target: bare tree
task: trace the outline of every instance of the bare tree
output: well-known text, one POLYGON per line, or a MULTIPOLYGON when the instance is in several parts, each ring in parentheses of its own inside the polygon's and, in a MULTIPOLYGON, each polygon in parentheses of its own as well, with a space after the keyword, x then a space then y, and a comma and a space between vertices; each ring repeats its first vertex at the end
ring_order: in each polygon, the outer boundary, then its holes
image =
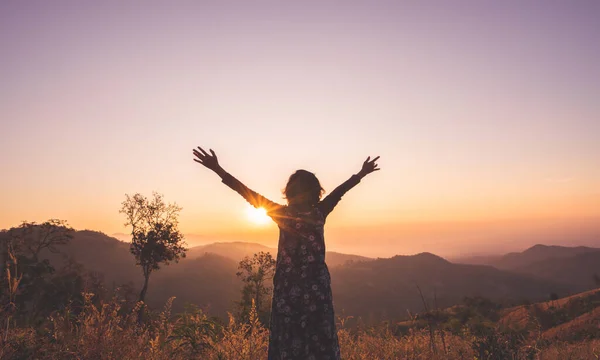
POLYGON ((145 301, 150 276, 152 272, 159 269, 162 264, 167 265, 173 261, 178 262, 180 258, 184 257, 187 250, 182 234, 178 229, 178 215, 182 208, 174 204, 166 204, 162 195, 153 192, 153 198, 149 199, 138 193, 132 196, 126 195, 126 199, 122 204, 121 213, 125 214, 127 221, 124 226, 131 226, 132 241, 130 247, 130 251, 135 257, 137 265, 141 266, 144 278, 144 284, 139 295, 139 301, 145 301))

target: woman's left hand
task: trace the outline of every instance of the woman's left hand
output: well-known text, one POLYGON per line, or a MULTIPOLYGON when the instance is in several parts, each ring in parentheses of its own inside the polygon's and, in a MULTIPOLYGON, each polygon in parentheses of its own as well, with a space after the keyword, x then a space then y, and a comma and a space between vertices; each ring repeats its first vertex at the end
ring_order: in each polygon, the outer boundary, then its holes
POLYGON ((381 170, 380 169, 376 163, 376 161, 381 157, 379 156, 376 157, 372 160, 370 160, 370 155, 364 162, 360 171, 357 175, 359 175, 361 178, 375 171, 381 170))

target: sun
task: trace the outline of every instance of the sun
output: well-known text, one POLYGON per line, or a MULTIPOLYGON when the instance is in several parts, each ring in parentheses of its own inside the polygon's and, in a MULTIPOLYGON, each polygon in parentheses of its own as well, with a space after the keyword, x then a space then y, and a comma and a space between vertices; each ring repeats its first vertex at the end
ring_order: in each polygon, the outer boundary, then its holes
POLYGON ((268 223, 270 219, 271 218, 267 215, 267 211, 263 208, 255 208, 251 206, 248 206, 246 213, 249 220, 253 223, 258 225, 262 225, 268 223))

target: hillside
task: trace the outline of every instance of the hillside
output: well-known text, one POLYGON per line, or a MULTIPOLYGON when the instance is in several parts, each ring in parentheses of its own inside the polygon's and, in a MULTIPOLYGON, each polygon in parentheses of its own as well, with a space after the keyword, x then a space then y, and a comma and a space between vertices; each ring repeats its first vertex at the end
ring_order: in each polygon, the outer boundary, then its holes
POLYGON ((130 282, 138 283, 141 282, 141 271, 136 267, 134 258, 129 251, 129 244, 100 232, 87 230, 82 230, 73 232, 73 237, 71 241, 68 245, 58 247, 60 253, 56 254, 47 251, 42 254, 58 267, 65 263, 67 257, 83 265, 87 270, 101 273, 109 289, 113 284, 118 285, 130 282))
POLYGON ((513 271, 525 274, 530 274, 538 277, 572 285, 579 291, 588 290, 595 287, 600 286, 600 278, 595 279, 593 275, 600 276, 600 250, 588 252, 583 252, 570 257, 562 257, 546 259, 525 265, 514 269, 513 271))
POLYGON ((225 257, 235 261, 239 261, 248 255, 250 257, 254 254, 260 252, 269 252, 274 258, 278 250, 258 243, 236 242, 225 242, 223 243, 217 242, 211 244, 192 247, 188 250, 187 255, 188 258, 195 258, 203 255, 207 253, 210 253, 225 257))
POLYGON ((225 318, 228 311, 233 311, 235 301, 239 301, 242 287, 242 283, 235 275, 238 263, 230 259, 217 255, 209 253, 193 259, 184 259, 177 264, 173 264, 164 268, 152 275, 148 296, 148 304, 155 308, 161 308, 170 297, 177 297, 172 308, 177 312, 182 310, 186 304, 195 304, 206 310, 209 314, 225 318))
POLYGON ((412 256, 397 256, 387 259, 379 259, 369 262, 359 263, 332 269, 332 283, 337 310, 345 310, 346 314, 358 315, 368 319, 376 320, 384 318, 406 318, 407 311, 418 312, 424 309, 417 286, 420 288, 430 307, 434 307, 434 298, 439 308, 461 303, 465 296, 479 296, 488 298, 507 304, 520 302, 524 300, 534 301, 547 298, 549 293, 567 294, 573 292, 570 286, 519 274, 499 270, 489 266, 454 264, 432 254, 424 253, 412 256))
MULTIPOLYGON (((173 307, 175 311, 183 310, 185 303, 193 303, 210 310, 212 314, 219 316, 226 316, 226 312, 232 309, 233 301, 238 300, 241 282, 236 276, 237 262, 225 257, 210 253, 184 258, 178 263, 174 263, 168 266, 163 266, 151 275, 147 300, 151 307, 160 308, 172 296, 176 297, 173 307)), ((141 287, 143 279, 141 269, 135 265, 135 260, 129 249, 129 244, 100 232, 84 230, 73 232, 73 238, 69 244, 59 247, 60 254, 45 252, 44 256, 59 268, 66 262, 66 257, 70 258, 83 265, 86 270, 100 273, 106 286, 109 290, 119 286, 132 283, 136 296, 141 287)))
POLYGON ((522 305, 504 310, 499 323, 504 326, 518 329, 530 326, 534 331, 541 330, 543 339, 554 341, 577 341, 600 336, 600 289, 595 289, 563 298, 527 305, 522 305), (532 327, 532 321, 536 322, 532 327))
POLYGON ((576 291, 583 291, 591 289, 599 285, 600 278, 595 279, 593 275, 600 276, 600 248, 584 247, 585 246, 573 247, 536 245, 524 251, 511 253, 500 256, 491 256, 464 258, 458 261, 465 263, 489 265, 500 269, 528 275, 569 285, 576 291))
POLYGON ((553 259, 570 258, 582 254, 599 251, 600 248, 596 248, 581 246, 577 247, 553 246, 539 244, 531 247, 521 252, 513 252, 502 255, 493 255, 483 256, 465 257, 457 259, 456 262, 468 264, 481 265, 489 265, 504 270, 513 270, 525 267, 532 264, 553 259))
MULTIPOLYGON (((219 242, 206 245, 193 247, 188 250, 188 258, 194 258, 210 253, 228 258, 238 262, 247 256, 252 257, 254 253, 263 252, 269 252, 275 259, 277 255, 277 249, 265 246, 257 243, 239 242, 232 242, 218 243, 219 242)), ((326 256, 326 262, 329 267, 334 267, 342 265, 348 262, 356 262, 373 260, 372 258, 356 255, 327 251, 326 256)))
MULTIPOLYGON (((422 290, 424 297, 433 305, 434 297, 439 307, 449 306, 461 303, 465 296, 481 296, 505 303, 517 303, 523 300, 536 301, 548 298, 550 293, 566 294, 573 293, 576 287, 544 279, 536 279, 530 276, 499 270, 489 266, 455 264, 430 253, 366 261, 351 255, 328 253, 329 261, 335 263, 336 256, 344 260, 345 265, 331 267, 332 287, 337 311, 346 315, 360 316, 367 321, 376 321, 384 318, 399 319, 406 318, 407 310, 414 313, 422 310, 423 306, 417 286, 422 290)), ((186 303, 193 303, 209 309, 214 315, 223 316, 240 297, 241 281, 235 276, 238 261, 230 258, 270 249, 259 244, 221 243, 192 249, 188 257, 175 264, 163 267, 151 276, 147 300, 152 307, 160 307, 170 296, 175 296, 174 311, 180 311, 186 303)), ((131 281, 136 289, 140 288, 142 275, 129 251, 128 244, 99 232, 87 231, 76 231, 70 245, 61 247, 61 251, 85 266, 85 268, 102 274, 108 289, 131 281)), ((62 262, 63 256, 55 254, 47 254, 56 263, 62 262)))
MULTIPOLYGON (((162 306, 170 296, 175 296, 174 311, 182 310, 186 303, 193 303, 210 310, 212 314, 224 317, 234 306, 234 302, 239 300, 242 283, 236 276, 238 262, 245 256, 250 256, 260 251, 269 251, 276 257, 276 250, 257 243, 231 242, 233 243, 217 243, 191 248, 180 262, 165 266, 151 276, 147 300, 150 306, 158 308, 162 306)), ((98 231, 82 230, 73 232, 73 238, 69 245, 59 247, 60 254, 46 252, 42 254, 58 267, 64 265, 69 258, 85 266, 86 270, 100 274, 108 289, 131 283, 137 293, 141 287, 143 278, 139 267, 135 266, 135 260, 129 249, 129 244, 98 231)), ((332 263, 332 267, 351 261, 362 261, 369 258, 332 252, 327 252, 328 262, 332 263)))
POLYGON ((600 338, 600 307, 596 307, 595 309, 583 314, 572 320, 549 329, 542 334, 543 338, 550 341, 573 341, 586 340, 596 338, 600 338))
POLYGON ((551 246, 543 245, 538 244, 521 252, 508 253, 493 263, 489 264, 500 269, 511 270, 519 269, 538 262, 556 259, 570 258, 580 254, 583 254, 600 250, 600 249, 581 246, 577 247, 551 246))

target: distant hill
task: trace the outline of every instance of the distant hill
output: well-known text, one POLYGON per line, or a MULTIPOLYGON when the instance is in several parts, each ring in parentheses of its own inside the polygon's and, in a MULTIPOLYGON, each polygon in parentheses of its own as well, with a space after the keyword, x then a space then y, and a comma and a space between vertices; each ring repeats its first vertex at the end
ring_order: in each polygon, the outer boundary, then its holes
MULTIPOLYGON (((242 283, 235 275, 239 261, 245 256, 250 256, 260 251, 269 251, 276 257, 276 249, 255 243, 233 242, 229 243, 216 243, 191 248, 180 262, 165 266, 151 276, 147 300, 150 306, 157 308, 162 307, 167 299, 172 296, 176 297, 173 307, 175 311, 182 310, 185 303, 193 303, 210 309, 211 313, 220 316, 226 316, 226 311, 232 310, 234 301, 238 301, 242 283)), ((86 230, 73 232, 73 238, 69 245, 58 247, 62 254, 45 253, 44 256, 57 266, 63 265, 68 257, 85 266, 86 270, 101 273, 108 289, 130 283, 139 291, 142 281, 141 269, 135 265, 135 260, 129 249, 129 244, 101 232, 86 230)), ((334 266, 343 264, 349 261, 362 261, 371 259, 365 257, 328 252, 327 259, 334 266)))
MULTIPOLYGON (((265 246, 257 243, 239 242, 219 242, 201 246, 191 247, 188 252, 188 258, 194 258, 209 253, 216 254, 239 262, 241 260, 247 256, 252 257, 254 253, 263 252, 269 252, 275 259, 277 255, 277 249, 265 246)), ((329 267, 334 267, 342 265, 348 262, 370 261, 372 258, 361 256, 328 251, 326 254, 326 262, 329 267)))
POLYGON ((480 296, 504 303, 517 303, 524 300, 535 301, 548 298, 550 293, 568 294, 573 292, 573 287, 543 279, 537 279, 530 276, 503 271, 489 266, 457 264, 453 264, 442 258, 429 253, 424 253, 412 256, 396 256, 391 258, 353 264, 332 269, 332 284, 337 311, 345 310, 346 314, 358 315, 368 320, 377 320, 383 318, 406 318, 407 311, 416 312, 424 310, 417 285, 421 290, 431 309, 436 301, 439 308, 461 303, 465 296, 480 296))
POLYGON ((530 274, 542 278, 574 286, 579 291, 585 291, 600 286, 600 278, 595 279, 594 276, 600 277, 600 250, 594 251, 582 252, 570 257, 561 257, 551 258, 531 263, 514 269, 513 271, 525 274, 530 274))
POLYGON ((583 291, 591 289, 598 285, 594 280, 594 274, 600 277, 600 248, 584 247, 585 246, 573 247, 536 245, 522 252, 515 252, 500 256, 477 257, 462 259, 461 262, 484 264, 493 266, 499 269, 516 272, 571 285, 575 291, 583 291))
POLYGON ((238 262, 246 256, 253 256, 253 254, 260 252, 269 252, 274 258, 278 250, 258 243, 238 242, 217 242, 211 244, 193 247, 188 250, 188 258, 195 258, 203 255, 207 253, 210 253, 231 259, 238 262))
POLYGON ((346 254, 330 251, 326 251, 326 262, 329 268, 331 268, 348 264, 348 263, 365 262, 375 260, 372 258, 356 255, 346 254))
POLYGON ((135 264, 135 260, 129 249, 129 244, 107 235, 101 232, 86 230, 82 230, 73 232, 73 238, 68 245, 59 247, 61 254, 55 254, 47 252, 43 255, 48 258, 55 264, 59 266, 65 262, 65 255, 70 258, 83 265, 87 270, 102 273, 109 289, 113 284, 117 286, 128 282, 141 283, 141 271, 135 264))
POLYGON ((576 247, 553 246, 537 244, 521 252, 513 252, 502 255, 498 255, 476 256, 459 258, 454 261, 460 263, 482 265, 490 265, 502 270, 512 270, 525 267, 534 263, 546 260, 561 258, 569 258, 580 254, 599 251, 600 248, 595 248, 582 246, 576 247))
POLYGON ((521 252, 517 252, 509 253, 503 256, 489 265, 491 265, 500 269, 512 270, 522 268, 535 263, 548 260, 554 259, 569 258, 581 254, 592 252, 599 251, 600 249, 581 246, 577 247, 552 246, 542 245, 538 244, 521 252))
POLYGON ((203 308, 210 314, 225 318, 228 311, 233 311, 235 301, 239 301, 243 282, 235 276, 239 262, 214 254, 209 253, 202 256, 183 260, 177 264, 173 264, 163 268, 152 276, 148 294, 148 303, 155 308, 161 308, 167 299, 173 296, 176 297, 173 307, 174 311, 182 311, 186 303, 195 304, 203 308))
POLYGON ((504 255, 488 255, 484 255, 462 256, 457 256, 448 259, 455 263, 463 264, 476 265, 487 265, 492 266, 501 260, 504 255))
MULTIPOLYGON (((179 263, 173 263, 168 266, 163 266, 151 276, 147 298, 149 305, 154 308, 162 308, 169 297, 176 296, 173 306, 174 311, 181 311, 186 303, 193 303, 199 306, 210 309, 211 314, 219 316, 226 316, 226 312, 232 309, 233 301, 238 300, 242 284, 235 274, 237 270, 237 262, 225 257, 210 253, 181 259, 179 263)), ((106 286, 109 290, 125 284, 132 283, 137 293, 141 287, 143 279, 141 269, 135 265, 135 260, 129 249, 129 244, 100 232, 84 230, 73 232, 73 238, 69 244, 59 247, 61 254, 47 252, 42 255, 49 259, 56 266, 60 266, 66 262, 66 258, 71 258, 84 266, 86 270, 101 273, 106 286)))
MULTIPOLYGON (((344 262, 346 265, 330 266, 337 314, 359 316, 367 321, 385 318, 396 319, 406 318, 407 310, 414 313, 423 309, 417 284, 432 307, 435 300, 438 307, 445 307, 461 303, 465 296, 482 296, 506 303, 513 303, 526 299, 532 301, 547 299, 550 293, 565 294, 573 293, 575 287, 568 284, 500 270, 489 266, 455 264, 430 253, 364 261, 364 257, 327 252, 327 261, 331 264, 344 262)), ((257 244, 231 243, 217 243, 206 246, 192 248, 187 257, 179 262, 163 267, 151 276, 147 300, 153 308, 161 307, 169 297, 175 296, 174 311, 181 311, 185 303, 193 303, 206 308, 214 315, 225 316, 227 311, 232 311, 234 302, 239 300, 242 282, 235 275, 239 258, 260 251, 273 249, 257 244)), ((62 246, 60 250, 89 269, 103 274, 108 288, 130 282, 139 290, 142 280, 141 272, 129 250, 128 244, 100 232, 90 231, 76 231, 70 245, 62 246)), ((64 255, 46 254, 55 263, 63 262, 64 255)))

